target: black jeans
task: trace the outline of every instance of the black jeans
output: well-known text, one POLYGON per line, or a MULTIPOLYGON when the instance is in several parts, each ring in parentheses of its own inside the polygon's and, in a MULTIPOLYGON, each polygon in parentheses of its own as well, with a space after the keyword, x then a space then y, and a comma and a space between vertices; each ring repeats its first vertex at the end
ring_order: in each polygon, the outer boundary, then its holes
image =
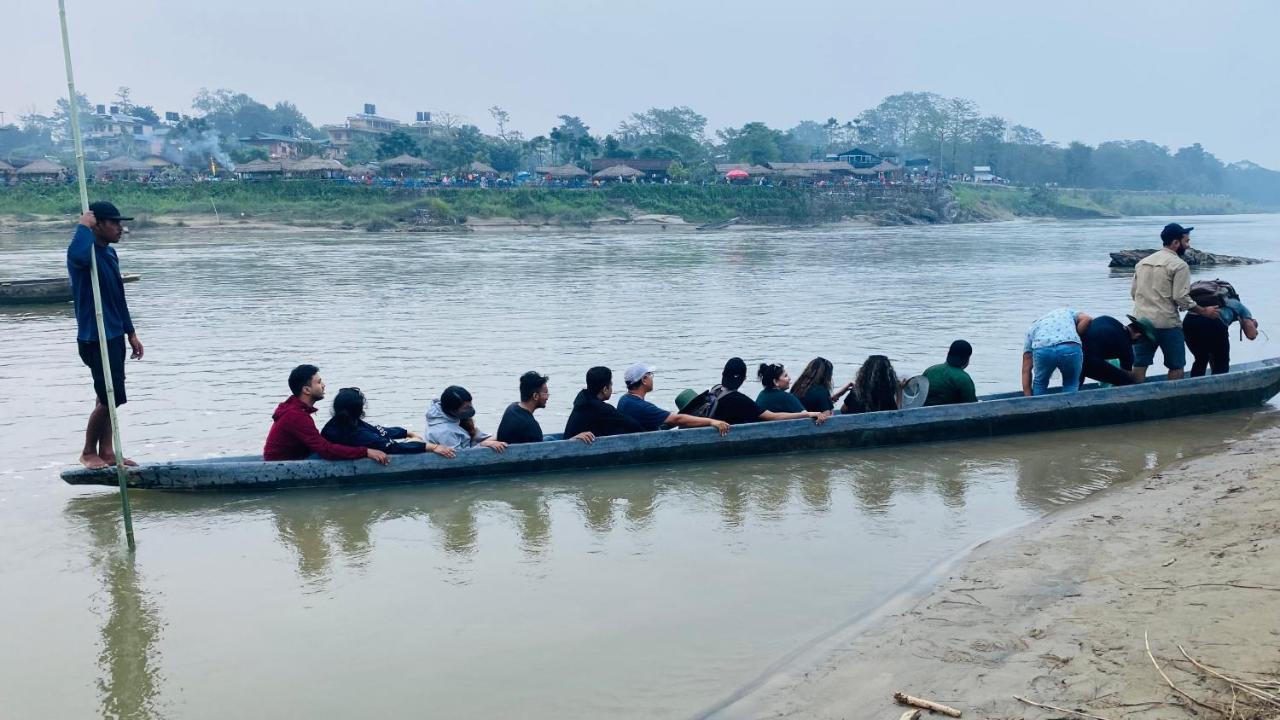
POLYGON ((1190 374, 1191 377, 1205 376, 1207 368, 1211 368, 1213 375, 1223 374, 1229 371, 1230 357, 1230 341, 1228 327, 1219 320, 1189 313, 1184 319, 1183 326, 1186 343, 1194 358, 1190 374))

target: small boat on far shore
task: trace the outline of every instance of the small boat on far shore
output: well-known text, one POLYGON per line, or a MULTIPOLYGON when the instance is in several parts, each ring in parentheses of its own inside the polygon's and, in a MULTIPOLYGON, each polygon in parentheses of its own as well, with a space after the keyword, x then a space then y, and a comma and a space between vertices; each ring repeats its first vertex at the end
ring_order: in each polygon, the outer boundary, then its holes
MULTIPOLYGON (((63 277, 24 279, 0 279, 0 305, 56 303, 71 301, 72 297, 69 278, 63 277)), ((140 274, 127 274, 122 275, 123 282, 130 283, 140 280, 140 274)))
MULTIPOLYGON (((1084 428, 1182 417, 1260 406, 1280 392, 1280 357, 1238 365, 1226 374, 1172 381, 1152 380, 1144 384, 1102 389, 1088 384, 1082 392, 1025 397, 1017 391, 982 397, 982 402, 834 416, 821 425, 805 419, 735 425, 723 438, 712 428, 679 429, 603 437, 590 444, 568 440, 512 445, 500 454, 485 448, 471 448, 449 460, 434 454, 396 455, 387 467, 366 460, 350 461, 263 461, 262 455, 150 462, 128 469, 128 484, 135 488, 199 491, 222 490, 267 490, 314 487, 353 487, 384 484, 415 483, 568 470, 602 470, 636 464, 676 464, 689 461, 813 450, 842 450, 1084 428)), ((90 470, 75 467, 60 474, 68 484, 115 486, 118 480, 114 469, 90 470)))

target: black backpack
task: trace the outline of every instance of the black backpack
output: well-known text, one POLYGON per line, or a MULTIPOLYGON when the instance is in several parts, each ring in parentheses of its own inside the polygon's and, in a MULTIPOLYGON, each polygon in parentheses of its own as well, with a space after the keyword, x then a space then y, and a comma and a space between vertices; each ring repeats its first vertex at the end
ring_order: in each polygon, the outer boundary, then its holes
POLYGON ((1225 306, 1227 299, 1239 300, 1239 295, 1233 286, 1228 282, 1218 279, 1212 280, 1202 280, 1192 283, 1190 287, 1190 295, 1197 305, 1204 307, 1220 307, 1225 306))
POLYGON ((699 394, 679 411, 683 414, 709 418, 713 417, 720 399, 733 391, 726 388, 722 384, 718 384, 699 394))

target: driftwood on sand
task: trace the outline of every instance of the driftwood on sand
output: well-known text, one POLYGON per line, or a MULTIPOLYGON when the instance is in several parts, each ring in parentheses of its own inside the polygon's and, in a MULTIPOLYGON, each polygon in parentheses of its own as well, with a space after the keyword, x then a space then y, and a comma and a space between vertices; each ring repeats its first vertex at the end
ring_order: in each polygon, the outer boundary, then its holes
POLYGON ((911 696, 902 692, 896 692, 893 697, 898 703, 928 710, 952 717, 961 717, 961 711, 939 703, 932 701, 911 696))

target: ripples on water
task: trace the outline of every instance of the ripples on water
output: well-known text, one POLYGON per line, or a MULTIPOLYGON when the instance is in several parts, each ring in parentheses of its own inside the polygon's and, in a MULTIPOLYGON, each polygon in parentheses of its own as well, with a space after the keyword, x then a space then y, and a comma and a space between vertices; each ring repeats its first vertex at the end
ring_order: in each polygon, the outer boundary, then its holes
MULTIPOLYGON (((688 715, 710 705, 796 647, 879 603, 940 560, 998 531, 1182 456, 1215 447, 1275 418, 1247 413, 1111 429, 849 453, 822 453, 419 487, 226 495, 134 493, 140 548, 136 559, 121 552, 115 495, 60 485, 55 474, 80 445, 88 385, 71 345, 74 321, 67 308, 0 310, 10 342, 0 346, 0 514, 0 583, 7 641, 0 650, 0 697, 15 698, 22 715, 132 717, 396 715, 421 706, 444 716, 659 717, 688 715)), ((330 388, 359 384, 370 397, 373 419, 418 428, 428 399, 449 383, 464 384, 476 395, 481 427, 493 430, 524 369, 552 374, 552 403, 538 416, 548 432, 560 429, 586 366, 648 361, 659 365, 657 399, 666 405, 681 388, 709 385, 727 356, 785 362, 794 373, 820 353, 846 378, 866 354, 884 351, 905 371, 935 363, 955 336, 972 340, 979 393, 1016 386, 1022 330, 1043 311, 1066 302, 1093 313, 1124 313, 1129 277, 1105 270, 1106 250, 1138 246, 1162 221, 1127 222, 653 235, 436 236, 204 233, 132 235, 121 249, 124 266, 145 276, 128 290, 148 358, 131 366, 124 436, 132 454, 150 459, 251 452, 260 445, 289 368, 305 359, 319 364, 330 388)), ((1210 250, 1269 257, 1276 221, 1259 217, 1198 219, 1197 242, 1210 250)), ((0 237, 0 275, 58 273, 65 237, 0 237)), ((1280 299, 1255 268, 1224 269, 1261 319, 1280 316, 1280 299)), ((1236 347, 1237 360, 1278 354, 1259 342, 1236 347)))

